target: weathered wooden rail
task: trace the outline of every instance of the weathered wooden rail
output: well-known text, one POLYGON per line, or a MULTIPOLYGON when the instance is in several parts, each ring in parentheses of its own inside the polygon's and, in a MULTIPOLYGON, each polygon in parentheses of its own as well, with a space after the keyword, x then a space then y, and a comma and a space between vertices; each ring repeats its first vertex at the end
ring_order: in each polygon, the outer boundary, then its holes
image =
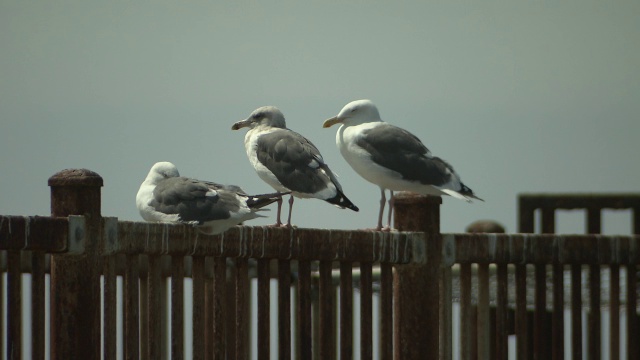
MULTIPOLYGON (((87 170, 66 170, 51 177, 52 217, 0 216, 0 261, 7 278, 0 277, 0 298, 6 298, 7 320, 0 319, 0 346, 9 360, 25 357, 24 340, 33 359, 44 359, 47 352, 54 359, 115 359, 120 351, 125 359, 183 359, 188 341, 195 359, 248 359, 250 352, 265 360, 271 356, 270 337, 277 337, 278 359, 352 359, 354 352, 354 332, 358 332, 361 359, 372 359, 375 351, 380 359, 452 359, 452 278, 460 282, 460 359, 507 359, 507 337, 515 332, 518 358, 564 358, 564 270, 571 268, 571 328, 582 329, 581 268, 587 265, 591 271, 588 326, 589 358, 600 358, 599 277, 601 266, 609 269, 611 280, 610 313, 626 315, 626 358, 638 359, 637 296, 637 266, 640 261, 640 240, 635 236, 500 234, 439 234, 439 198, 400 194, 396 202, 396 233, 311 229, 276 229, 268 227, 237 227, 217 236, 202 235, 190 226, 123 221, 100 215, 100 176, 87 170), (249 312, 249 268, 257 278, 257 314, 249 312), (22 309, 23 272, 31 274, 31 299, 30 309, 22 309), (360 294, 359 328, 353 328, 353 289, 357 287, 360 294), (193 308, 192 338, 184 338, 184 308, 193 308), (527 273, 535 272, 535 304, 527 302, 527 273), (550 268, 553 275, 553 304, 548 307, 545 277, 550 268), (118 298, 123 304, 123 332, 117 333, 118 298), (258 334, 257 348, 251 349, 248 333, 253 326, 258 334), (379 307, 373 308, 374 280, 379 287, 379 307), (277 319, 271 319, 270 302, 277 298, 277 319), (373 311, 379 313, 379 332, 373 333, 373 311), (193 292, 185 297, 185 277, 192 280, 193 292), (45 325, 50 322, 50 347, 45 347, 45 325), (50 304, 45 303, 45 282, 50 281, 50 304), (498 275, 495 290, 489 285, 492 270, 498 275), (272 279, 277 280, 277 297, 270 295, 272 279), (23 311, 31 312, 31 324, 23 324, 23 311), (497 300, 493 311, 488 298, 495 291, 497 300), (25 325, 32 329, 26 340, 21 337, 25 325), (123 278, 122 294, 117 291, 117 277, 123 278), (277 334, 271 334, 270 321, 278 324, 277 334), (49 306, 50 318, 45 320, 45 306, 49 306), (620 284, 620 272, 625 274, 626 282, 620 284), (516 302, 507 300, 515 293, 516 302), (513 313, 514 325, 508 322, 513 313)), ((619 359, 620 332, 610 333, 611 359, 619 359)), ((553 218, 548 201, 542 211, 542 229, 550 230, 553 218)), ((581 350, 584 333, 574 330, 570 345, 581 350)), ((521 232, 533 232, 533 221, 521 220, 521 232)), ((521 213, 532 217, 537 205, 529 203, 521 213)), ((600 221, 594 210, 589 210, 589 221, 600 221)), ((573 358, 583 358, 579 350, 572 351, 573 358)), ((600 229, 589 224, 590 233, 600 229)), ((595 209, 593 201, 585 204, 595 209)))

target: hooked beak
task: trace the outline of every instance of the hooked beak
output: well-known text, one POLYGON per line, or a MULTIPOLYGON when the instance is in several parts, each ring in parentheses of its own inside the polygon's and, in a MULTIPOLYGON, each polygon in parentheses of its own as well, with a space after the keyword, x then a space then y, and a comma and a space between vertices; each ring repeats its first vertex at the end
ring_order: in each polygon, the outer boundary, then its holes
POLYGON ((323 128, 327 128, 332 126, 337 123, 341 123, 344 121, 339 119, 338 118, 337 116, 329 119, 325 120, 323 124, 323 128))
POLYGON ((231 129, 234 130, 238 130, 244 127, 249 127, 251 122, 250 119, 246 119, 237 122, 232 125, 231 129))

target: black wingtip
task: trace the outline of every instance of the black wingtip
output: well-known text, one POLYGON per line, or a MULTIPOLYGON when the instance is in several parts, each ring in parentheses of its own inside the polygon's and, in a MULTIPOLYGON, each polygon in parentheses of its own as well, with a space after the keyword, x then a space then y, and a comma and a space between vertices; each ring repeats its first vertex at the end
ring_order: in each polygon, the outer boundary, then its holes
POLYGON ((461 191, 460 189, 459 193, 467 197, 479 200, 483 202, 485 201, 481 198, 477 197, 474 193, 472 189, 471 189, 467 186, 461 183, 461 191))
POLYGON ((341 208, 345 208, 358 212, 359 208, 350 201, 343 193, 339 192, 338 193, 335 197, 325 200, 329 203, 332 204, 341 208))
POLYGON ((290 194, 290 192, 285 192, 283 193, 273 193, 267 194, 253 195, 248 197, 246 202, 248 207, 254 209, 258 209, 277 201, 285 195, 290 194))

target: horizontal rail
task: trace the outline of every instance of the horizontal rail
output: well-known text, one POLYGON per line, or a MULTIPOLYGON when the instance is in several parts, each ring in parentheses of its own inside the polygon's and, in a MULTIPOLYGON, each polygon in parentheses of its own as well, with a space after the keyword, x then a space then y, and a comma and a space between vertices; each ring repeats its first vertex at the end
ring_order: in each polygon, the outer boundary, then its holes
POLYGON ((443 250, 444 264, 450 266, 455 263, 496 263, 519 264, 600 264, 640 264, 640 236, 569 235, 543 234, 544 235, 522 234, 509 235, 505 234, 443 234, 443 250))
POLYGON ((40 251, 48 253, 68 253, 79 254, 83 252, 83 243, 85 223, 83 216, 57 217, 23 216, 4 216, 0 215, 0 250, 20 251, 25 250, 36 251, 40 251))
POLYGON ((119 221, 115 218, 105 218, 105 254, 131 254, 203 256, 242 258, 320 261, 335 261, 374 262, 400 264, 412 261, 419 261, 418 256, 423 256, 421 241, 425 235, 423 233, 356 231, 337 230, 259 227, 234 227, 220 235, 204 235, 192 226, 177 224, 119 221))
POLYGON ((544 193, 535 194, 521 194, 518 196, 520 204, 528 207, 537 208, 576 209, 595 208, 606 209, 621 209, 640 208, 640 195, 636 193, 600 194, 582 193, 566 194, 544 193))

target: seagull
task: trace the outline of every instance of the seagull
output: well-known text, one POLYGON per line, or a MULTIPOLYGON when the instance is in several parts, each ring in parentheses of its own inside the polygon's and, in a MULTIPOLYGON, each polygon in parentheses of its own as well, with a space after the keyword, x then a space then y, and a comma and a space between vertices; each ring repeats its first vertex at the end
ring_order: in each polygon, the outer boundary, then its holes
MULTIPOLYGON (((315 198, 323 200, 340 208, 346 208, 356 211, 360 210, 342 193, 342 188, 335 175, 324 161, 318 149, 307 139, 301 135, 287 128, 284 116, 280 110, 273 106, 264 106, 253 111, 247 119, 236 122, 232 126, 232 130, 236 130, 246 127, 250 128, 244 139, 247 156, 260 178, 279 192, 290 192, 289 205, 289 214, 286 226, 291 227, 291 215, 294 197, 303 198, 315 198)), ((275 226, 282 226, 281 217, 282 198, 278 202, 277 221, 275 226)))
POLYGON ((327 120, 323 124, 324 129, 340 122, 341 125, 336 134, 336 143, 343 157, 358 174, 368 181, 379 186, 381 193, 380 208, 376 230, 390 230, 394 200, 393 191, 410 191, 425 195, 449 195, 469 202, 473 199, 483 200, 477 197, 470 188, 463 184, 451 165, 440 158, 433 156, 418 138, 409 132, 381 120, 377 107, 369 100, 356 100, 345 105, 338 115, 327 120), (385 189, 390 189, 390 194, 387 227, 382 228, 382 218, 386 201, 385 189))
POLYGON ((219 234, 244 221, 264 216, 256 212, 264 211, 263 207, 279 200, 283 194, 279 193, 249 196, 240 187, 233 185, 223 185, 211 182, 198 180, 180 176, 176 166, 169 162, 159 162, 153 165, 146 178, 141 185, 136 197, 136 205, 143 219, 150 222, 161 222, 184 223, 197 226, 200 231, 206 234, 219 234))

